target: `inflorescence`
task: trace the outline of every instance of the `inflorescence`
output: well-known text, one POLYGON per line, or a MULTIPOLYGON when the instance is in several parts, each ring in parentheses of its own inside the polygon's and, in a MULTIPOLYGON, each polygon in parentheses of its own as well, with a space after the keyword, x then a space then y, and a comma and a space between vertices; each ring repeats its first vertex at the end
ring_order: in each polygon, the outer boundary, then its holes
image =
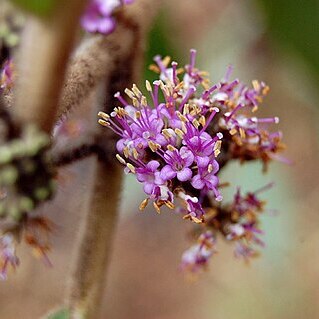
POLYGON ((1 228, 0 241, 0 279, 5 279, 10 265, 14 269, 19 264, 19 260, 16 254, 16 244, 22 240, 32 247, 34 252, 43 259, 49 265, 47 254, 49 250, 48 240, 52 227, 51 222, 42 216, 37 216, 34 210, 52 197, 55 191, 55 185, 54 180, 55 172, 51 165, 47 152, 51 144, 49 136, 31 124, 21 126, 12 121, 9 114, 1 102, 0 107, 0 185, 0 224, 1 228))
POLYGON ((259 118, 254 115, 270 88, 264 82, 252 81, 252 87, 245 86, 237 79, 231 80, 232 67, 229 67, 223 79, 215 85, 210 84, 207 72, 201 71, 195 67, 196 51, 191 49, 190 62, 183 68, 179 68, 177 62, 171 62, 169 57, 162 59, 159 55, 154 58, 156 64, 151 66, 152 70, 159 73, 159 79, 151 83, 146 80, 146 89, 151 97, 149 101, 136 85, 124 91, 131 101, 127 102, 119 92, 115 95, 121 105, 116 107, 110 114, 99 112, 99 123, 115 132, 119 136, 116 159, 124 166, 125 173, 134 174, 143 187, 146 197, 139 206, 142 211, 151 200, 156 211, 160 213, 162 205, 181 213, 184 219, 188 219, 202 227, 197 244, 185 252, 182 259, 182 267, 195 272, 205 267, 208 260, 216 250, 216 237, 219 233, 227 240, 236 242, 235 255, 246 260, 258 254, 254 247, 263 244, 258 236, 262 233, 259 227, 259 213, 263 211, 264 203, 257 198, 259 191, 243 196, 238 188, 232 203, 225 204, 220 190, 221 186, 218 174, 228 161, 237 159, 241 162, 256 160, 262 161, 265 171, 270 160, 278 157, 277 153, 283 149, 281 132, 270 132, 269 125, 279 123, 278 117, 259 118))

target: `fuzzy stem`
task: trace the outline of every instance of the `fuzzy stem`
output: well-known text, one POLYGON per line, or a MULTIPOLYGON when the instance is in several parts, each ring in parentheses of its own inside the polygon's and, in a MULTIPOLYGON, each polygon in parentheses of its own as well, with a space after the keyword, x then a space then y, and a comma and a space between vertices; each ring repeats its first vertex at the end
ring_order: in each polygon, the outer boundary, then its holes
MULTIPOLYGON (((70 62, 67 73, 62 95, 60 101, 58 114, 59 116, 80 105, 84 97, 88 96, 101 80, 107 77, 114 70, 114 66, 118 64, 119 57, 127 56, 128 60, 133 54, 132 47, 144 46, 139 37, 145 35, 162 0, 137 0, 135 4, 129 5, 117 15, 117 26, 115 32, 107 36, 95 35, 85 40, 75 54, 70 62)), ((121 62, 125 64, 126 60, 121 62)), ((138 64, 136 68, 141 67, 138 64)), ((137 54, 141 51, 137 51, 137 54)))
POLYGON ((73 281, 71 289, 70 302, 71 319, 97 318, 105 280, 106 268, 109 261, 113 235, 117 219, 121 182, 122 168, 115 164, 107 163, 94 159, 94 178, 93 191, 90 199, 89 208, 89 212, 83 225, 78 260, 73 277, 73 281))
POLYGON ((30 17, 25 27, 18 59, 18 79, 14 109, 17 119, 22 122, 32 122, 36 123, 45 131, 49 133, 54 125, 60 93, 64 80, 66 66, 78 25, 79 16, 83 10, 86 0, 69 0, 67 1, 57 2, 57 6, 50 16, 45 18, 30 17))
MULTIPOLYGON (((105 39, 95 37, 89 48, 94 48, 94 59, 90 58, 89 50, 82 51, 80 60, 77 56, 70 67, 70 77, 66 84, 61 102, 61 110, 69 109, 78 103, 78 94, 87 95, 103 76, 106 82, 104 108, 102 105, 101 110, 108 112, 115 106, 117 102, 113 95, 118 91, 122 91, 136 81, 141 65, 145 35, 148 26, 159 1, 143 0, 138 0, 132 5, 128 6, 126 10, 117 16, 117 28, 115 33, 105 39), (112 61, 112 65, 107 65, 108 61, 112 61), (91 73, 91 68, 97 72, 91 73), (91 82, 86 81, 89 77, 91 82), (109 58, 104 56, 109 54, 109 58)), ((75 266, 74 274, 69 293, 69 306, 71 313, 71 319, 90 319, 97 318, 100 311, 101 298, 105 284, 106 271, 111 252, 111 245, 118 213, 118 201, 120 193, 122 174, 122 169, 118 164, 114 164, 115 160, 99 157, 95 163, 95 177, 87 216, 82 228, 80 236, 79 254, 75 266)), ((99 127, 101 140, 105 139, 105 128, 99 127)), ((109 149, 106 143, 105 152, 109 149)))

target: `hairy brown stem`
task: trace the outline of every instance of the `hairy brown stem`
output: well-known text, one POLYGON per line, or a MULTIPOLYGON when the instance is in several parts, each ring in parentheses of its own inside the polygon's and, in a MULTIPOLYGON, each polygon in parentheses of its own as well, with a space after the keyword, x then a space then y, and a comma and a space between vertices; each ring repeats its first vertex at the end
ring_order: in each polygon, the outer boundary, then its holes
POLYGON ((51 164, 55 167, 59 167, 70 164, 74 162, 85 158, 89 156, 94 154, 98 156, 101 161, 110 161, 114 160, 116 153, 115 144, 116 146, 116 139, 112 132, 108 130, 104 130, 102 135, 100 130, 100 128, 87 132, 84 132, 83 135, 76 139, 72 138, 62 142, 58 139, 50 151, 50 156, 51 164))
MULTIPOLYGON (((127 7, 125 11, 118 14, 117 18, 118 22, 116 32, 107 38, 95 37, 89 41, 88 46, 78 53, 71 64, 68 72, 69 78, 66 83, 60 105, 60 114, 78 104, 82 98, 96 86, 100 80, 104 78, 106 82, 104 106, 101 106, 101 110, 109 112, 117 103, 113 95, 118 91, 122 91, 137 80, 137 74, 140 69, 143 53, 143 47, 146 31, 157 6, 160 1, 142 0, 137 0, 135 4, 127 7), (95 54, 92 60, 91 52, 95 54), (108 61, 112 61, 111 66, 108 61)), ((73 279, 70 287, 69 298, 69 305, 71 313, 71 319, 92 319, 98 317, 105 278, 106 270, 110 256, 114 231, 118 213, 118 202, 121 189, 122 169, 118 164, 114 163, 114 159, 108 160, 107 156, 96 159, 94 164, 95 176, 88 212, 80 234, 79 254, 76 262, 73 279)), ((105 128, 100 127, 99 140, 105 140, 105 128)), ((109 145, 98 142, 99 146, 104 149, 105 155, 110 149, 109 145)))
MULTIPOLYGON (((101 79, 109 76, 113 71, 120 57, 126 56, 127 59, 131 59, 133 54, 139 54, 141 51, 132 52, 132 48, 144 45, 138 37, 143 36, 147 30, 152 20, 157 8, 162 0, 139 0, 137 3, 126 7, 123 11, 119 12, 117 16, 118 21, 116 31, 106 37, 100 35, 92 36, 85 40, 75 54, 69 65, 62 95, 60 101, 58 115, 60 116, 70 110, 80 105, 82 101, 98 84, 101 79)), ((122 65, 126 65, 126 61, 121 60, 122 65)), ((141 66, 135 64, 136 69, 141 66)))
POLYGON ((58 2, 55 10, 49 17, 43 18, 30 17, 26 25, 23 33, 21 46, 18 58, 18 80, 16 92, 14 109, 15 115, 20 122, 32 122, 36 123, 45 131, 49 133, 51 130, 56 118, 56 114, 60 93, 64 80, 66 66, 76 32, 80 15, 83 10, 86 0, 69 0, 67 1, 58 2))
POLYGON ((96 318, 99 313, 99 307, 103 290, 106 268, 109 260, 114 230, 116 225, 120 194, 122 169, 116 163, 107 163, 94 159, 94 179, 92 193, 89 204, 89 210, 81 231, 81 241, 79 247, 79 252, 70 292, 70 319, 96 318))

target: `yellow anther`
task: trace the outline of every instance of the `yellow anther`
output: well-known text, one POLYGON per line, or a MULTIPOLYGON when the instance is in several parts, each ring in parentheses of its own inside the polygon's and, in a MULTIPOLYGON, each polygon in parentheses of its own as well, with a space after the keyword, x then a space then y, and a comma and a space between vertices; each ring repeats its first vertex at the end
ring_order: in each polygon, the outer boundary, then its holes
POLYGON ((142 92, 140 91, 136 85, 137 84, 133 84, 132 90, 137 97, 141 97, 142 96, 142 92))
POLYGON ((190 111, 189 104, 185 104, 183 108, 183 115, 189 114, 190 111))
POLYGON ((181 90, 183 88, 184 84, 183 80, 182 82, 181 82, 174 88, 178 91, 181 90))
POLYGON ((148 69, 149 67, 149 71, 150 70, 156 73, 160 73, 161 72, 158 66, 154 64, 150 64, 152 65, 149 65, 148 69))
POLYGON ((104 121, 106 120, 100 119, 99 118, 98 123, 101 125, 106 127, 111 125, 109 124, 111 123, 104 121))
POLYGON ((116 154, 116 157, 121 164, 126 165, 126 161, 118 154, 116 154))
POLYGON ((238 131, 234 128, 229 131, 229 132, 231 135, 235 135, 237 132, 238 131))
POLYGON ((164 59, 162 61, 162 62, 166 68, 168 66, 171 60, 171 57, 169 56, 168 56, 164 57, 164 59))
POLYGON ((182 122, 188 122, 188 119, 178 111, 176 111, 176 114, 182 122))
POLYGON ((187 131, 187 130, 186 126, 184 122, 181 123, 182 127, 182 130, 185 134, 187 131))
POLYGON ((128 147, 126 146, 125 148, 124 146, 123 153, 126 158, 128 158, 130 154, 128 147))
POLYGON ((169 144, 167 147, 168 150, 174 152, 172 151, 176 151, 176 148, 173 146, 169 144))
POLYGON ((134 97, 133 99, 132 97, 132 102, 134 107, 139 107, 139 103, 137 99, 134 97))
POLYGON ((243 128, 239 128, 239 131, 241 138, 245 138, 246 136, 246 134, 243 128))
POLYGON ((213 171, 213 165, 211 164, 209 164, 207 169, 209 174, 210 173, 213 171))
POLYGON ((172 136, 168 129, 164 129, 163 128, 162 133, 165 137, 165 138, 170 139, 172 136))
POLYGON ((121 107, 120 106, 117 110, 118 115, 122 117, 126 116, 128 114, 125 110, 125 109, 121 107))
POLYGON ((141 105, 144 107, 148 106, 147 105, 147 100, 145 96, 142 96, 141 101, 141 105))
POLYGON ((198 217, 190 216, 192 220, 193 221, 198 224, 202 223, 203 221, 202 220, 197 218, 198 217))
POLYGON ((127 165, 126 165, 131 172, 134 173, 136 172, 135 168, 131 163, 127 163, 127 165))
POLYGON ((160 145, 153 142, 154 141, 149 141, 148 144, 150 148, 152 151, 152 152, 156 152, 157 150, 160 146, 160 145))
POLYGON ((143 200, 139 206, 139 210, 143 211, 146 207, 148 204, 148 200, 149 202, 148 198, 147 198, 143 200))
POLYGON ((98 116, 107 121, 108 120, 110 119, 110 116, 104 112, 100 111, 99 113, 98 111, 98 116))
POLYGON ((205 116, 202 115, 198 121, 203 127, 206 125, 206 120, 205 116))
POLYGON ((253 80, 252 82, 253 88, 257 91, 261 90, 260 89, 260 85, 258 81, 257 80, 253 80))
POLYGON ((138 159, 139 155, 136 149, 134 148, 133 147, 132 154, 133 152, 133 157, 136 159, 138 159))
POLYGON ((152 92, 152 87, 149 81, 147 80, 146 79, 145 85, 148 92, 152 92))
POLYGON ((126 93, 128 97, 132 99, 135 98, 134 94, 131 90, 130 91, 127 87, 124 92, 126 93))
POLYGON ((153 205, 157 213, 160 214, 161 213, 160 209, 160 205, 159 207, 156 202, 153 202, 153 205))
POLYGON ((195 118, 192 122, 192 123, 197 129, 200 125, 200 124, 195 118))
POLYGON ((165 201, 165 204, 168 208, 173 210, 174 208, 175 210, 175 205, 171 202, 169 201, 165 201))
POLYGON ((177 128, 176 127, 175 132, 182 140, 184 136, 184 132, 181 130, 177 128))
POLYGON ((270 92, 270 87, 269 86, 265 86, 262 91, 263 96, 264 95, 268 94, 269 90, 270 92))
POLYGON ((209 72, 205 71, 201 71, 198 73, 202 76, 208 77, 209 76, 209 72))

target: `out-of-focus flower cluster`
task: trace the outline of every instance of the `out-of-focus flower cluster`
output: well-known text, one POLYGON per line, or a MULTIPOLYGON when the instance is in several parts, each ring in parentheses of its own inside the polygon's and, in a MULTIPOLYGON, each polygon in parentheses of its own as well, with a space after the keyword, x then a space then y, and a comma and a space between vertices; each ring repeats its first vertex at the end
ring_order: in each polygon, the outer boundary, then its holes
POLYGON ((1 70, 0 71, 0 94, 7 94, 8 92, 12 87, 14 82, 14 67, 12 59, 9 59, 5 61, 1 70))
POLYGON ((264 243, 259 237, 264 234, 260 227, 260 220, 259 215, 264 212, 265 202, 258 198, 260 193, 272 187, 271 183, 254 192, 248 192, 243 197, 239 187, 232 201, 226 204, 217 206, 208 210, 202 230, 198 229, 193 233, 194 237, 199 236, 198 243, 190 247, 182 256, 182 268, 196 273, 206 267, 210 258, 216 250, 216 244, 217 236, 220 235, 227 241, 235 243, 234 255, 248 263, 251 259, 259 255, 259 248, 264 247, 264 243), (213 244, 207 244, 207 240, 203 241, 203 238, 210 238, 209 242, 213 244))
POLYGON ((22 239, 33 248, 36 253, 43 258, 45 262, 49 263, 46 254, 49 248, 47 239, 51 229, 50 221, 35 215, 34 210, 41 204, 51 198, 55 188, 55 184, 53 180, 54 172, 52 168, 46 151, 47 151, 50 145, 50 139, 47 135, 31 125, 26 125, 22 128, 12 121, 8 113, 1 104, 0 109, 0 213, 0 278, 6 278, 8 268, 11 266, 15 268, 19 262, 15 252, 16 250, 15 245, 22 239))
POLYGON ((6 279, 11 266, 14 271, 18 265, 19 267, 20 261, 16 252, 19 241, 23 240, 28 246, 32 248, 34 255, 42 259, 46 265, 50 266, 51 263, 47 255, 50 249, 49 241, 49 237, 53 229, 53 225, 47 218, 36 216, 29 216, 25 215, 23 222, 16 224, 9 224, 3 233, 0 238, 0 279, 6 279))
POLYGON ((262 161, 265 167, 283 148, 281 132, 269 132, 269 125, 278 123, 278 118, 259 118, 254 115, 269 89, 264 82, 253 81, 251 87, 245 85, 237 79, 231 80, 232 67, 228 69, 224 78, 216 84, 211 84, 207 73, 195 67, 196 50, 191 50, 190 63, 180 69, 175 61, 171 63, 168 57, 162 59, 159 55, 154 58, 156 64, 151 66, 152 70, 159 73, 159 79, 151 84, 146 80, 146 88, 150 96, 150 101, 134 84, 131 90, 124 90, 131 102, 126 101, 119 92, 115 95, 121 105, 115 107, 111 114, 99 113, 99 123, 113 130, 119 137, 116 157, 123 166, 126 173, 135 175, 137 180, 142 183, 146 198, 140 205, 140 209, 144 209, 150 200, 158 213, 163 205, 171 209, 175 209, 183 214, 184 218, 205 226, 205 232, 199 236, 198 243, 184 254, 183 267, 192 270, 196 270, 207 264, 207 260, 215 251, 216 232, 222 234, 227 240, 236 241, 236 255, 247 258, 256 254, 247 243, 252 242, 259 244, 258 212, 262 210, 262 204, 252 192, 243 197, 238 190, 232 204, 221 203, 222 199, 218 174, 228 161, 237 159, 241 161, 258 160, 262 161))
POLYGON ((100 33, 106 35, 113 32, 115 28, 116 24, 116 20, 113 16, 114 10, 122 6, 123 5, 132 3, 135 0, 91 0, 88 5, 84 14, 81 20, 82 27, 87 31, 91 33, 100 33))

